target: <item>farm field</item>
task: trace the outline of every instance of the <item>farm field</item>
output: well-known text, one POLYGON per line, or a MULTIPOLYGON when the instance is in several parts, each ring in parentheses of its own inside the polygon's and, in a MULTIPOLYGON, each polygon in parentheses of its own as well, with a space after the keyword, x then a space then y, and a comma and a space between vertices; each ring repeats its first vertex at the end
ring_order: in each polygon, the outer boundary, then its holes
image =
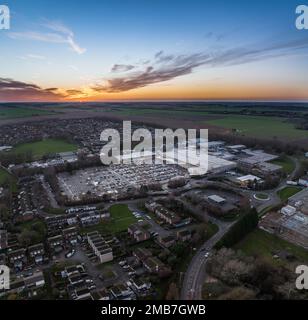
MULTIPOLYGON (((122 108, 122 107, 105 110, 107 113, 111 113, 122 116, 138 116, 147 119, 165 118, 172 117, 179 120, 184 119, 186 120, 197 121, 205 127, 212 126, 219 127, 223 129, 235 129, 238 134, 252 137, 268 139, 277 139, 298 140, 308 138, 308 131, 297 129, 293 123, 287 120, 287 118, 271 116, 263 116, 241 115, 237 108, 217 106, 201 106, 181 107, 175 108, 166 106, 166 108, 157 108, 149 106, 131 107, 122 108)), ((258 111, 260 112, 263 110, 259 108, 258 111)))
POLYGON ((6 119, 23 118, 37 116, 45 115, 49 115, 54 113, 47 110, 43 110, 31 108, 14 107, 0 107, 0 120, 2 119, 6 119))
POLYGON ((77 146, 64 140, 54 139, 48 139, 44 140, 30 143, 21 144, 16 146, 11 152, 17 153, 24 153, 31 152, 34 158, 37 159, 42 158, 45 154, 56 153, 72 151, 76 151, 77 150, 77 146))
POLYGON ((273 256, 280 251, 287 252, 295 256, 297 260, 304 263, 308 263, 308 251, 301 247, 292 244, 276 236, 259 229, 257 229, 249 234, 239 243, 235 247, 235 249, 241 250, 244 254, 252 256, 256 256, 261 258, 272 264, 283 264, 284 262, 280 260, 276 260, 273 256))
POLYGON ((177 109, 179 110, 171 109, 165 110, 161 109, 141 108, 142 109, 134 108, 121 109, 113 109, 109 111, 115 112, 118 114, 127 116, 132 115, 138 115, 147 116, 156 115, 154 116, 160 115, 165 116, 169 115, 182 117, 180 116, 186 116, 190 117, 195 116, 207 116, 211 114, 211 113, 205 110, 185 110, 177 109))
POLYGON ((303 130, 299 130, 295 128, 294 124, 287 122, 280 118, 276 118, 257 116, 259 117, 247 116, 232 115, 228 115, 220 119, 215 119, 206 121, 206 123, 213 125, 231 129, 235 129, 240 134, 253 137, 273 139, 274 138, 284 138, 290 140, 292 140, 304 138, 308 138, 308 131, 303 130))

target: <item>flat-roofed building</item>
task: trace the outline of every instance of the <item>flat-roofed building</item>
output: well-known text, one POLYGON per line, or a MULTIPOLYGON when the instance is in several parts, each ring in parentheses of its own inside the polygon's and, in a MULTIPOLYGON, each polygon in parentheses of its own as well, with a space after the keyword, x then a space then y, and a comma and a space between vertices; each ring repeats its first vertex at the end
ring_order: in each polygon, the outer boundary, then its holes
POLYGON ((226 199, 223 198, 218 195, 211 195, 207 197, 209 198, 208 199, 212 202, 216 204, 222 205, 223 204, 226 202, 226 199))
POLYGON ((286 206, 281 209, 281 213, 287 216, 290 216, 296 213, 296 211, 297 211, 295 207, 288 205, 286 206))
POLYGON ((246 187, 251 183, 259 183, 263 180, 261 178, 253 175, 244 175, 246 176, 237 177, 236 180, 241 186, 246 187))
POLYGON ((94 253, 98 258, 101 264, 102 263, 108 262, 113 260, 113 253, 112 249, 106 242, 100 234, 96 231, 87 234, 87 238, 88 242, 92 249, 94 253))

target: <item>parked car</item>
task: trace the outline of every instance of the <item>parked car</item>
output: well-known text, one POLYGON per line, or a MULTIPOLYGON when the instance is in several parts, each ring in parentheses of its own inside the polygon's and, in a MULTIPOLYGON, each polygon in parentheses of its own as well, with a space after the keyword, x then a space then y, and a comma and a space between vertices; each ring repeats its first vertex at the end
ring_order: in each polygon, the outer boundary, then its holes
POLYGON ((75 248, 74 250, 73 248, 70 252, 66 253, 65 257, 67 258, 71 258, 73 255, 74 257, 74 255, 76 252, 75 248))

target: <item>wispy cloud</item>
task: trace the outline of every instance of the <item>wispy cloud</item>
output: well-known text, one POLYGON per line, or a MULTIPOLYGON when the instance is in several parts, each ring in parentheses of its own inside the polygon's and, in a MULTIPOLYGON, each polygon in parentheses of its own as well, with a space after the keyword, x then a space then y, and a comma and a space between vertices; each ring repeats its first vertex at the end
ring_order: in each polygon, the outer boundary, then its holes
POLYGON ((73 31, 60 22, 56 21, 46 21, 41 25, 53 32, 38 32, 34 31, 16 32, 11 32, 7 35, 13 39, 31 40, 45 42, 54 43, 58 43, 67 44, 75 52, 79 54, 83 54, 87 49, 81 47, 75 40, 73 31))
POLYGON ((217 51, 196 53, 192 54, 182 55, 165 54, 162 50, 156 53, 153 59, 148 64, 143 66, 143 69, 134 70, 120 77, 116 77, 105 79, 103 84, 99 83, 91 88, 96 91, 114 93, 127 91, 148 86, 153 84, 171 80, 181 76, 190 74, 197 68, 201 66, 206 66, 210 68, 216 67, 238 65, 273 58, 292 55, 308 48, 308 43, 307 38, 299 38, 294 40, 275 42, 265 45, 258 45, 247 47, 238 47, 231 49, 222 49, 217 51))
POLYGON ((32 60, 30 59, 37 60, 44 60, 48 59, 44 56, 35 54, 27 54, 25 55, 20 57, 21 59, 26 60, 32 60))
POLYGON ((58 33, 64 34, 70 36, 70 37, 74 37, 74 33, 66 26, 60 21, 50 21, 45 19, 41 26, 43 26, 58 33))

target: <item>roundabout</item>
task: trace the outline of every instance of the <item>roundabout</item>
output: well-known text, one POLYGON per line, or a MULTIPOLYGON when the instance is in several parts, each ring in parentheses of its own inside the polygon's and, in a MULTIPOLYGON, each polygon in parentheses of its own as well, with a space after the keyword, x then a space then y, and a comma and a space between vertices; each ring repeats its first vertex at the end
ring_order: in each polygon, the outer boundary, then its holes
POLYGON ((256 200, 261 201, 266 201, 270 200, 270 198, 268 194, 262 193, 257 193, 253 196, 256 200))

